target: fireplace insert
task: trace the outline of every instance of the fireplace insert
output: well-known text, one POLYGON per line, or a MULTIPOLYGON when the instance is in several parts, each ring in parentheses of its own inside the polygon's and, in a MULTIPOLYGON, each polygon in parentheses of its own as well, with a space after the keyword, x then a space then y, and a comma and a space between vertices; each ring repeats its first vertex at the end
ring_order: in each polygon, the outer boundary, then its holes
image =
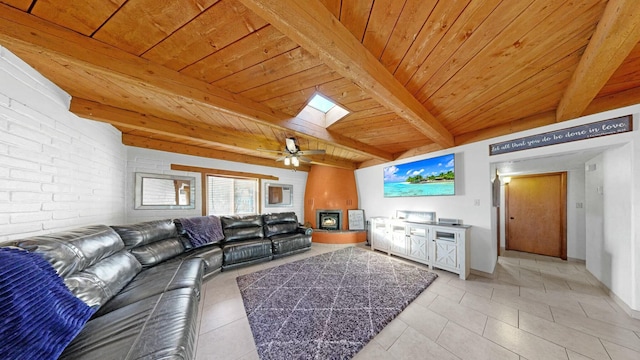
POLYGON ((342 210, 317 210, 317 228, 325 230, 340 230, 342 221, 342 210))

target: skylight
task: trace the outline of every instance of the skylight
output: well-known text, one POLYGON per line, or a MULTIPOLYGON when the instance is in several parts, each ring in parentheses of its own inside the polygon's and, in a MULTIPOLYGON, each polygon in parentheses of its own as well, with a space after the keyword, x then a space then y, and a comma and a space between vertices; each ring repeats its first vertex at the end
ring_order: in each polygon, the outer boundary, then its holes
POLYGON ((300 117, 315 123, 326 128, 343 117, 349 114, 349 111, 343 108, 320 94, 316 93, 298 115, 300 117))
POLYGON ((326 114, 329 110, 335 106, 336 106, 336 104, 322 96, 316 93, 308 103, 308 105, 326 114))

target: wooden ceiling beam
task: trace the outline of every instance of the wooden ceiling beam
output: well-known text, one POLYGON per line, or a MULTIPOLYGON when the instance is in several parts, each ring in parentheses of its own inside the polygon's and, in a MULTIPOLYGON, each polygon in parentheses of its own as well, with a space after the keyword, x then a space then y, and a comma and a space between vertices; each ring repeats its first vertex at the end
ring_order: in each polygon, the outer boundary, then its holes
POLYGON ((160 118, 155 116, 118 108, 79 98, 72 98, 70 111, 81 117, 111 124, 117 127, 122 127, 188 140, 198 140, 214 145, 238 148, 254 151, 259 148, 272 149, 282 148, 283 144, 265 139, 260 139, 238 131, 195 122, 184 119, 177 121, 160 118))
MULTIPOLYGON (((285 166, 282 162, 277 162, 273 160, 245 155, 238 154, 196 146, 153 139, 127 134, 122 134, 122 141, 124 145, 182 154, 242 163, 272 167, 288 169, 293 169, 289 166, 285 166)), ((296 170, 308 172, 310 170, 310 166, 302 163, 296 170)))
POLYGON ((598 93, 627 57, 640 40, 640 13, 637 0, 609 0, 593 35, 560 101, 556 111, 556 121, 563 121, 581 116, 598 93))
POLYGON ((311 159, 311 164, 316 165, 328 166, 346 169, 350 170, 354 170, 358 168, 358 164, 352 161, 342 160, 336 159, 326 155, 312 155, 310 156, 305 156, 311 159))
POLYGON ((194 166, 177 164, 171 164, 171 170, 190 172, 196 172, 207 175, 214 175, 230 177, 238 177, 254 179, 271 180, 278 181, 280 177, 269 175, 254 173, 242 172, 210 168, 206 168, 194 166))
MULTIPOLYGON (((242 96, 224 90, 128 53, 106 44, 52 24, 36 17, 0 3, 0 43, 37 69, 40 62, 54 61, 81 69, 89 73, 95 72, 116 82, 123 82, 143 88, 151 96, 155 92, 187 99, 198 105, 253 121, 289 132, 296 136, 309 137, 321 142, 326 142, 349 151, 387 161, 393 160, 393 155, 377 148, 329 131, 323 127, 273 109, 242 96)), ((47 77, 54 78, 65 74, 43 73, 47 77)))
MULTIPOLYGON (((148 132, 159 135, 173 137, 179 139, 201 141, 212 145, 225 147, 232 151, 236 148, 255 152, 258 148, 271 149, 283 148, 283 144, 265 139, 260 140, 256 137, 238 131, 202 124, 194 124, 187 121, 174 121, 117 108, 84 99, 72 98, 70 111, 81 117, 111 124, 117 127, 121 127, 148 132)), ((351 169, 358 168, 353 161, 340 160, 327 156, 311 155, 313 164, 351 169)), ((261 165, 265 165, 264 158, 260 157, 245 157, 242 162, 249 162, 261 165), (256 163, 253 159, 262 159, 256 163)), ((275 161, 272 159, 265 159, 269 161, 275 161)))
POLYGON ((445 148, 453 146, 454 142, 452 134, 381 64, 320 1, 276 0, 239 0, 248 8, 255 12, 283 33, 344 77, 354 82, 381 104, 401 117, 434 142, 445 148))

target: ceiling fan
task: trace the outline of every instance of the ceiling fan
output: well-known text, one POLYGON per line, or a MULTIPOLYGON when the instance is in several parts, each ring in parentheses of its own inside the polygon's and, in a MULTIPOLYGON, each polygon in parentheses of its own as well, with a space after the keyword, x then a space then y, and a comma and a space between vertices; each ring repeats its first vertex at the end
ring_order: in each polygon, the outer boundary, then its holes
POLYGON ((304 162, 308 163, 312 160, 303 155, 325 154, 325 150, 310 150, 302 151, 299 146, 296 139, 291 137, 285 139, 285 147, 283 151, 272 150, 262 149, 258 149, 258 150, 277 153, 281 155, 276 161, 283 161, 286 166, 292 165, 297 168, 300 164, 300 162, 304 162))

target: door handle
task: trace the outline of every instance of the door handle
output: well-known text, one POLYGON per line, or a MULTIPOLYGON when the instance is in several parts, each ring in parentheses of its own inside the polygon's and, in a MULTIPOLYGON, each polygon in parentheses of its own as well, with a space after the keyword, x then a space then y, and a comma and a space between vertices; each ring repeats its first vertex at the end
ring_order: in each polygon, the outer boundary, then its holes
POLYGON ((516 219, 514 217, 510 217, 511 220, 516 219))

